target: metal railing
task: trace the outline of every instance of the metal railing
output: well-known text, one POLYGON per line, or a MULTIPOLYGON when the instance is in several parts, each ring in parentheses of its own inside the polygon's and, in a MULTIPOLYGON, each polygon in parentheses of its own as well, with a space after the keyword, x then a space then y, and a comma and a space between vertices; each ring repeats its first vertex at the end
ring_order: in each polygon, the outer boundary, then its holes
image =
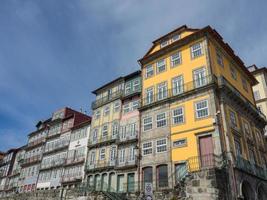
POLYGON ((71 157, 66 159, 66 163, 64 164, 68 165, 78 163, 86 161, 85 160, 85 156, 83 155, 84 156, 75 157, 71 157))
POLYGON ((236 168, 237 168, 244 171, 248 173, 264 179, 267 180, 267 172, 266 167, 261 167, 252 162, 248 160, 247 160, 241 156, 237 156, 236 159, 235 164, 236 168))
POLYGON ((68 182, 81 181, 82 179, 82 174, 80 173, 76 174, 65 175, 61 178, 61 182, 68 182))
POLYGON ((137 165, 137 161, 136 156, 132 157, 128 156, 124 157, 123 159, 117 158, 116 161, 116 167, 123 167, 137 165))
POLYGON ((88 170, 92 170, 100 168, 110 167, 114 167, 116 163, 116 159, 114 158, 115 159, 111 161, 111 160, 106 159, 102 160, 98 160, 93 163, 91 163, 89 162, 86 168, 88 170))
POLYGON ((46 139, 46 137, 42 137, 38 139, 28 143, 28 147, 33 147, 40 144, 44 143, 46 139))
POLYGON ((22 163, 23 165, 32 163, 41 161, 41 155, 35 155, 37 156, 33 156, 29 158, 25 158, 22 163))
POLYGON ((120 132, 118 139, 118 142, 123 142, 131 140, 137 139, 138 135, 138 131, 136 130, 133 132, 129 132, 131 131, 124 133, 120 132))
POLYGON ((107 134, 109 135, 105 136, 101 136, 96 138, 90 138, 90 140, 88 142, 88 146, 92 146, 98 144, 108 142, 113 140, 115 141, 118 137, 117 133, 116 135, 107 134))
POLYGON ((65 164, 66 159, 64 158, 60 158, 62 159, 55 160, 48 163, 42 163, 41 165, 41 169, 46 169, 54 167, 57 167, 65 164))
POLYGON ((120 91, 113 92, 112 94, 108 95, 96 100, 93 103, 92 101, 91 108, 94 109, 95 109, 114 100, 121 97, 123 94, 123 90, 118 90, 120 91))
POLYGON ((129 92, 125 90, 124 91, 123 96, 126 97, 136 93, 140 93, 142 88, 141 87, 140 85, 139 87, 138 87, 134 89, 130 89, 130 91, 129 92))
POLYGON ((60 141, 58 145, 55 145, 55 143, 52 147, 46 146, 44 150, 44 153, 49 153, 55 151, 56 151, 63 148, 68 147, 69 143, 69 141, 60 141))
POLYGON ((186 93, 190 91, 192 91, 196 89, 199 89, 212 83, 216 81, 216 80, 215 76, 211 75, 209 75, 199 79, 197 79, 193 81, 183 84, 179 87, 170 89, 168 89, 160 93, 157 93, 152 96, 143 98, 142 101, 142 106, 144 106, 160 101, 165 100, 169 98, 174 97, 185 94, 186 93))

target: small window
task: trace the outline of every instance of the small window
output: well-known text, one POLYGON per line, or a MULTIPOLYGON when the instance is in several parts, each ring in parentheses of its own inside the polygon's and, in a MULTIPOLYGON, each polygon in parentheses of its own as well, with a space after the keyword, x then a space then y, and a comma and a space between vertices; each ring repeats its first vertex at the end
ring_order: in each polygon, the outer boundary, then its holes
POLYGON ((202 100, 204 101, 197 102, 195 105, 196 118, 198 119, 206 117, 209 115, 208 105, 208 101, 206 100, 202 100))
POLYGON ((125 93, 128 94, 131 92, 131 83, 129 82, 125 84, 125 93))
POLYGON ((170 59, 171 57, 171 67, 174 67, 180 64, 181 64, 181 54, 182 53, 178 52, 176 53, 172 55, 171 55, 170 59))
POLYGON ((187 140, 185 139, 178 139, 180 140, 175 140, 173 143, 173 147, 183 147, 187 145, 187 140))
POLYGON ((174 42, 180 39, 181 35, 180 37, 180 34, 175 34, 172 38, 172 42, 174 42))
POLYGON ((164 83, 160 83, 158 86, 158 96, 157 94, 158 100, 161 100, 167 98, 167 84, 165 81, 164 83))
POLYGON ((140 104, 139 100, 136 100, 132 102, 132 110, 137 110, 139 107, 139 102, 140 104))
POLYGON ((164 40, 166 41, 161 42, 160 47, 161 45, 161 49, 162 48, 168 45, 168 40, 164 40))
POLYGON ((217 64, 218 64, 222 67, 224 67, 223 58, 222 53, 218 50, 216 50, 217 64))
POLYGON ((147 155, 152 154, 152 142, 145 142, 147 143, 143 143, 143 155, 147 155))
POLYGON ((100 160, 104 160, 105 158, 105 149, 103 148, 101 149, 100 150, 100 160))
POLYGON ((130 105, 131 104, 127 103, 123 105, 123 112, 126 113, 130 112, 130 105))
POLYGON ((104 109, 104 116, 106 116, 110 114, 110 107, 108 106, 107 105, 104 109))
POLYGON ((202 50, 202 46, 201 43, 197 43, 192 46, 191 47, 191 56, 193 59, 198 57, 202 55, 203 54, 202 50))
POLYGON ((230 119, 231 127, 236 128, 237 128, 237 123, 236 114, 232 111, 230 111, 230 119))
POLYGON ((146 67, 146 78, 152 77, 154 74, 154 70, 152 65, 150 65, 146 67))
POLYGON ((156 152, 158 153, 162 152, 166 152, 167 150, 167 142, 166 138, 158 140, 156 142, 156 152))
POLYGON ((236 69, 232 66, 230 66, 231 77, 235 80, 237 80, 237 74, 236 69))
POLYGON ((152 129, 152 117, 147 117, 143 119, 143 127, 144 131, 147 131, 152 129))
POLYGON ((180 124, 184 123, 184 108, 182 107, 178 107, 180 108, 175 108, 177 109, 173 110, 173 124, 180 124))
POLYGON ((153 88, 150 88, 146 89, 146 104, 148 104, 153 103, 154 99, 154 92, 153 88))
POLYGON ((248 91, 247 81, 243 78, 242 79, 242 85, 244 90, 247 91, 248 91))
POLYGON ((254 91, 254 96, 256 101, 260 100, 260 93, 257 89, 257 91, 254 91))
POLYGON ((119 112, 120 110, 120 102, 118 101, 114 103, 114 112, 119 112))
POLYGON ((138 91, 140 88, 140 81, 138 80, 134 80, 133 83, 133 89, 134 91, 138 91))
POLYGON ((157 128, 166 126, 167 124, 166 113, 160 113, 162 114, 158 114, 157 117, 157 128))
POLYGON ((159 73, 165 71, 166 68, 165 59, 161 59, 163 60, 159 60, 157 63, 157 73, 159 73))
POLYGON ((108 126, 106 125, 104 125, 102 129, 102 137, 107 137, 108 135, 108 126))

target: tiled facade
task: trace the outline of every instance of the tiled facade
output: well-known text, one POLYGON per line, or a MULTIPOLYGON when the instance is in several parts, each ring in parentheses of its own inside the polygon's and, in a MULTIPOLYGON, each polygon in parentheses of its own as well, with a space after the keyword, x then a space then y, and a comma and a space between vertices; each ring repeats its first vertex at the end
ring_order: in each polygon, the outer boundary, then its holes
MULTIPOLYGON (((112 199, 114 194, 133 196, 133 200, 147 196, 147 186, 151 187, 153 199, 168 199, 172 198, 189 199, 267 199, 267 150, 264 129, 266 125, 266 117, 261 113, 265 111, 266 87, 266 69, 249 68, 252 73, 248 71, 241 60, 217 32, 209 26, 201 29, 194 29, 182 26, 154 41, 152 46, 139 62, 141 70, 116 79, 95 90, 96 99, 91 105, 93 113, 92 122, 90 117, 68 108, 62 109, 54 113, 50 119, 37 123, 37 130, 30 134, 27 147, 17 150, 11 150, 4 155, 4 161, 0 161, 0 192, 15 187, 12 191, 25 192, 60 188, 64 190, 83 186, 83 191, 94 191, 112 199), (15 173, 22 167, 20 174, 15 173)), ((113 199, 126 199, 117 197, 113 199)))

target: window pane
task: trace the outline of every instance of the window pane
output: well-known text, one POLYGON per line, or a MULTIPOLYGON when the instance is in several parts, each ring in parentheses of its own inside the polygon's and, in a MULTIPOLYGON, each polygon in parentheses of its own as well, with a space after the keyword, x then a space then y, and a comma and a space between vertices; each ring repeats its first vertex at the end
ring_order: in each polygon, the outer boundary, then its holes
POLYGON ((158 172, 158 187, 168 187, 168 170, 166 165, 162 165, 164 166, 160 166, 157 168, 158 172))

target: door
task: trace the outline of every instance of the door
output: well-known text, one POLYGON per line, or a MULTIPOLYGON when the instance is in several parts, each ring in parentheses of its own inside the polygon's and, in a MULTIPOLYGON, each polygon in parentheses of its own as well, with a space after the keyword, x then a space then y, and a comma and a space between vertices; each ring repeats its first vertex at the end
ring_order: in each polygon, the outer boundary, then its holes
POLYGON ((132 173, 130 174, 128 174, 127 177, 127 192, 134 192, 135 188, 134 187, 134 175, 136 174, 132 173))
POLYGON ((200 167, 203 168, 208 168, 214 166, 213 146, 213 143, 212 136, 210 135, 208 136, 200 137, 199 140, 200 159, 200 167))

